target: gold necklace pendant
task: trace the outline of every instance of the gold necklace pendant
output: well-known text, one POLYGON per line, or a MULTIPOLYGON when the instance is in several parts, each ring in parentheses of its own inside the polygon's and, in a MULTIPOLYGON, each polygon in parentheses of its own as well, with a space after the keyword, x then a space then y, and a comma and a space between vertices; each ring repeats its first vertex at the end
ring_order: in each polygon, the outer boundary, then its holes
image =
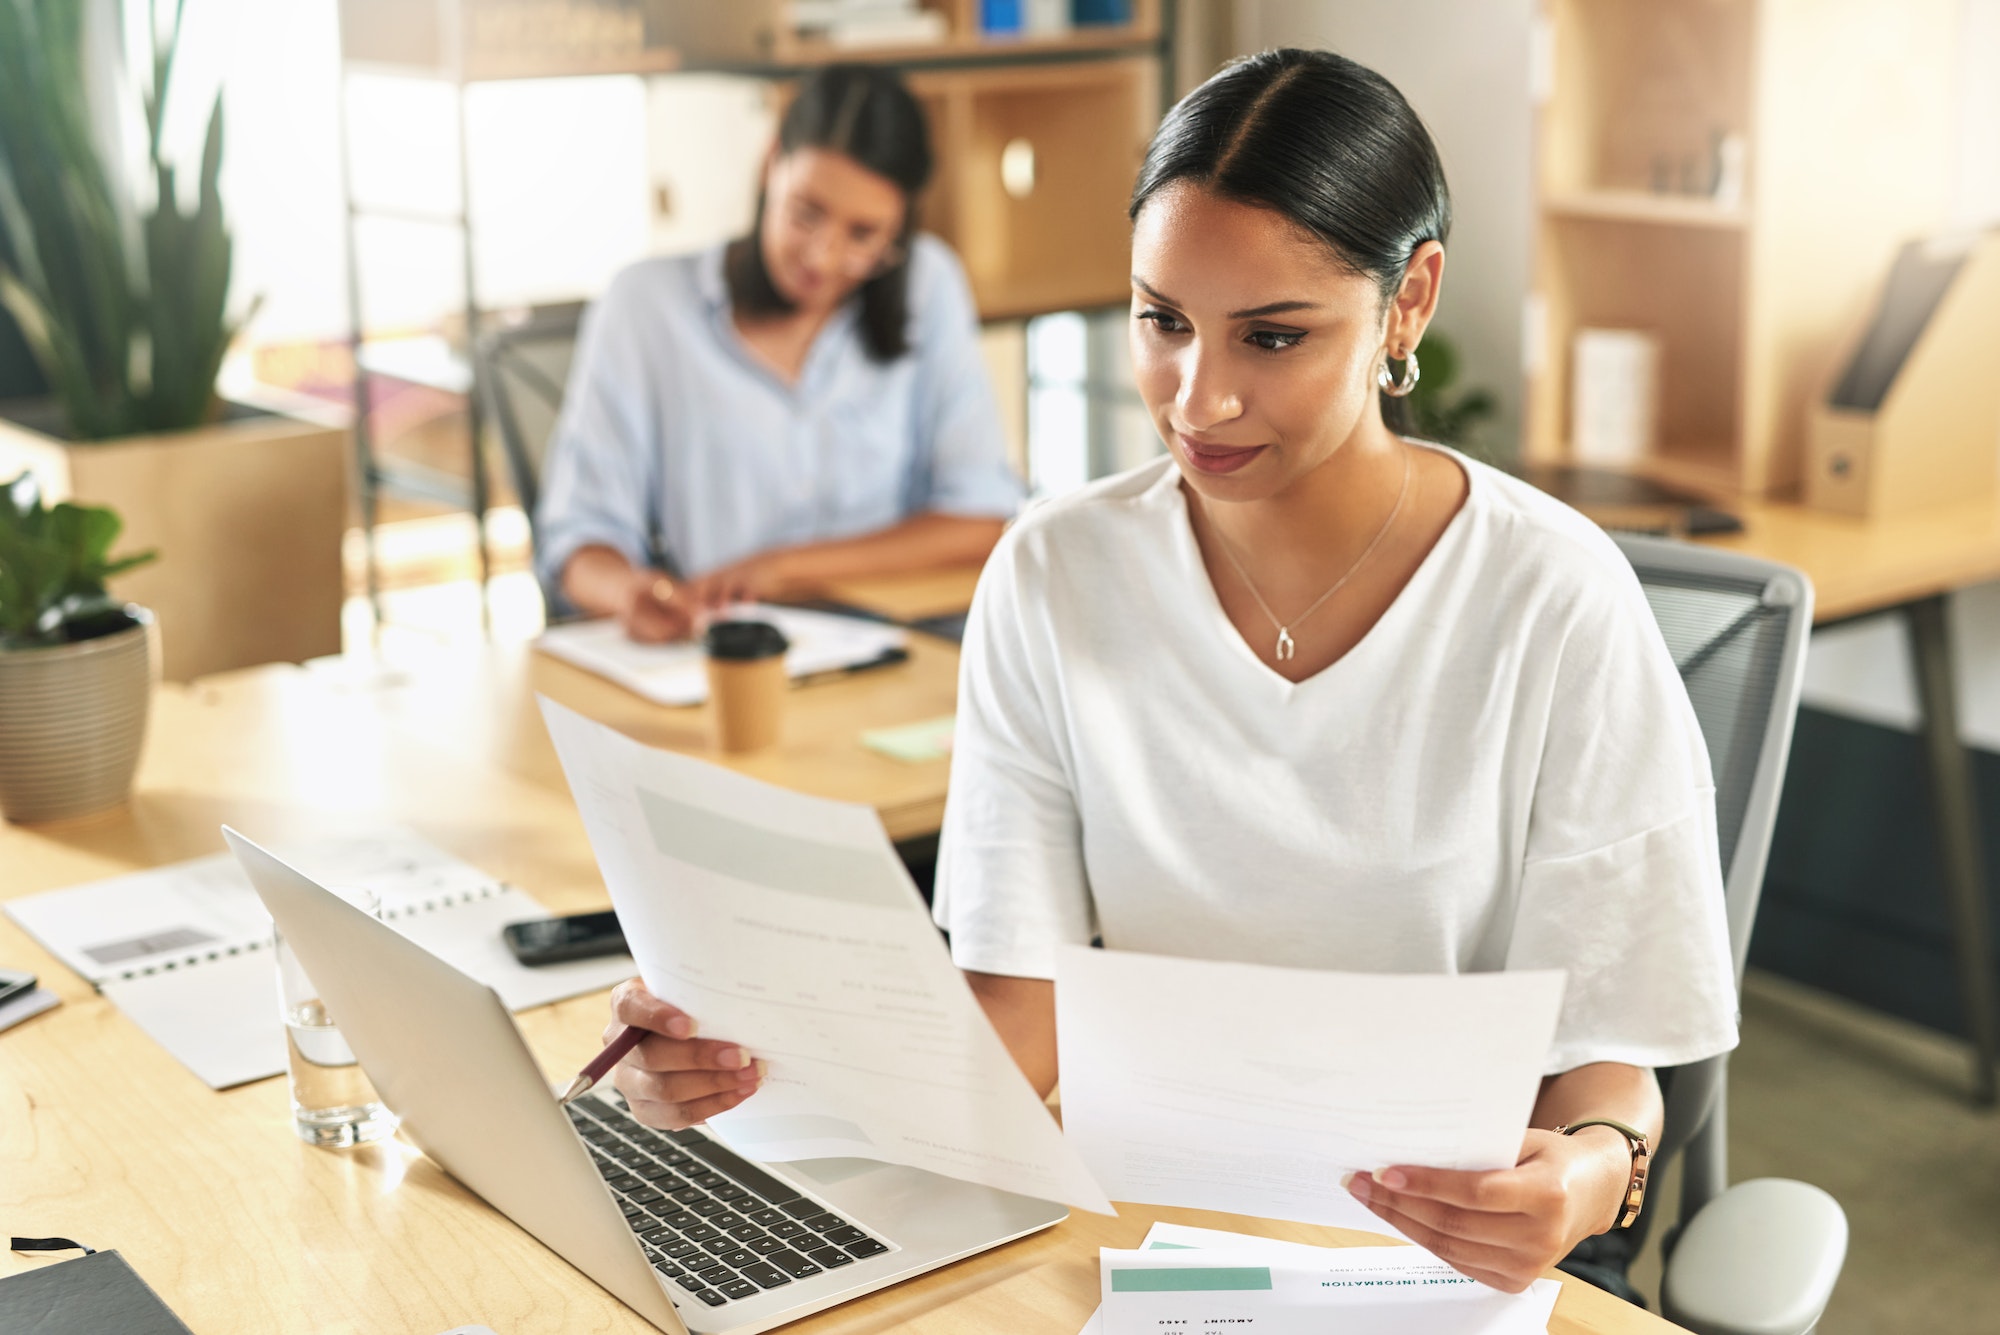
MULTIPOLYGON (((1303 622, 1341 590, 1365 564, 1393 527, 1408 494, 1411 476, 1411 447, 1403 445, 1403 475, 1396 501, 1389 514, 1368 545, 1340 578, 1293 620, 1303 622)), ((1285 662, 1295 658, 1296 647, 1287 625, 1280 622, 1251 578, 1225 536, 1217 529, 1214 539, 1258 606, 1278 632, 1274 653, 1274 661, 1285 662)))

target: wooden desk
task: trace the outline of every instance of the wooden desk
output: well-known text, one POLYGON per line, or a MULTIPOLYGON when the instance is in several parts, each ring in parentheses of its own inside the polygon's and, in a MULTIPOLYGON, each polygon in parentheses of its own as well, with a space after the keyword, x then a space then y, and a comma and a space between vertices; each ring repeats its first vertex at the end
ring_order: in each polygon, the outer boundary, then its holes
POLYGON ((860 741, 863 730, 922 721, 953 713, 959 654, 955 644, 912 632, 908 662, 796 687, 787 696, 781 741, 770 750, 728 757, 712 749, 708 706, 671 708, 649 702, 603 679, 522 645, 489 647, 350 687, 397 726, 446 754, 498 769, 567 797, 567 785, 535 700, 540 694, 650 745, 695 755, 771 783, 823 797, 874 805, 891 837, 899 841, 935 834, 941 825, 949 759, 905 762, 870 751, 860 741))
POLYGON ((1795 566, 1807 573, 1815 585, 1815 622, 1827 624, 1887 610, 2000 578, 2000 506, 1990 501, 1883 519, 1861 519, 1812 510, 1796 503, 1731 501, 1727 507, 1744 521, 1743 532, 1702 539, 1705 545, 1740 551, 1795 566))
MULTIPOLYGON (((66 1004, 0 1035, 0 1215, 16 1233, 65 1236, 121 1252, 193 1328, 209 1335, 313 1331, 321 1335, 435 1335, 459 1323, 481 1322, 506 1335, 546 1332, 647 1332, 651 1327, 399 1141, 345 1152, 308 1148, 291 1133, 285 1081, 277 1078, 215 1094, 1 916, 0 959, 38 972, 66 1004)), ((145 760, 132 804, 102 819, 52 828, 0 827, 0 896, 14 896, 220 850, 220 822, 264 840, 388 819, 400 821, 564 912, 603 906, 605 899, 577 813, 565 793, 532 778, 448 754, 413 737, 371 693, 332 691, 304 670, 268 668, 160 691, 145 760)), ((1134 1245, 1156 1217, 1338 1246, 1367 1235, 1181 1211, 1128 1208, 1115 1220, 1080 1214, 1056 1228, 821 1315, 795 1328, 811 1334, 1077 1332, 1097 1300, 1097 1247, 1134 1245)), ((568 1073, 595 1050, 607 1006, 602 994, 524 1013, 519 1022, 546 1071, 568 1073)), ((1666 1332, 1674 1327, 1582 1284, 1567 1281, 1550 1330, 1559 1335, 1666 1332)), ((0 1276, 56 1262, 0 1253, 0 1276)))
POLYGON ((1784 503, 1732 502, 1729 507, 1745 521, 1743 533, 1707 539, 1707 544, 1784 563, 1805 571, 1815 587, 1815 622, 1822 626, 1877 613, 1898 612, 1904 619, 1916 672, 1946 900, 1965 1024, 1974 1050, 1973 1099, 1988 1106, 1996 1099, 1996 1061, 2000 1061, 2000 1009, 1995 1006, 1995 963, 1971 764, 1959 732, 1956 677, 1946 604, 1949 592, 2000 578, 2000 505, 1990 500, 1883 519, 1857 519, 1784 503))
MULTIPOLYGON (((652 746, 696 755, 768 782, 813 795, 873 805, 892 839, 899 841, 935 836, 941 825, 950 760, 901 761, 870 751, 860 742, 863 730, 925 721, 954 713, 959 652, 949 641, 913 631, 908 662, 795 688, 787 697, 782 739, 773 749, 741 756, 722 756, 711 747, 709 707, 668 707, 649 702, 601 678, 522 645, 484 647, 387 668, 369 677, 348 678, 335 666, 328 678, 356 696, 369 696, 379 714, 438 749, 473 763, 496 767, 567 796, 567 786, 534 697, 541 694, 652 746)), ((831 591, 841 600, 904 620, 962 610, 970 603, 977 570, 951 569, 912 576, 856 582, 831 591)))

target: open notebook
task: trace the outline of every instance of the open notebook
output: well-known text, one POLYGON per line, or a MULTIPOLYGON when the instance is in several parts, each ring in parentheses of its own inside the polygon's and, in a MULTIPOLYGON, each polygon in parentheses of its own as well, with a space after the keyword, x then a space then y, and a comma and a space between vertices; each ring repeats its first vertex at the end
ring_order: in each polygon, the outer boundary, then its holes
MULTIPOLYGON (((570 623, 552 627, 536 640, 537 649, 605 678, 655 703, 677 706, 699 705, 707 698, 705 654, 697 643, 637 644, 628 639, 614 618, 570 623)), ((731 617, 772 622, 785 634, 791 646, 785 657, 788 674, 795 679, 867 666, 895 658, 905 651, 908 634, 898 626, 820 611, 749 604, 731 611, 731 617)))
MULTIPOLYGON (((286 1063, 268 916, 233 857, 223 854, 10 901, 4 911, 66 965, 80 974, 207 1084, 217 1089, 281 1073, 286 1063)), ((444 852, 407 829, 389 827, 356 837, 282 847, 283 856, 324 884, 366 887, 378 897, 384 917, 403 934, 492 988, 516 1011, 611 986, 637 973, 629 955, 525 968, 508 953, 499 933, 510 922, 548 916, 540 903, 444 852)))

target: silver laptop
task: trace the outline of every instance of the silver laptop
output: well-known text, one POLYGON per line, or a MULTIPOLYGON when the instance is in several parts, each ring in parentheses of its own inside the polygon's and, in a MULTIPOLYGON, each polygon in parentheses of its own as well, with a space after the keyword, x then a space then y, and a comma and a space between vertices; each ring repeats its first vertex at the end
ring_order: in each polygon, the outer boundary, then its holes
POLYGON ((658 1132, 638 1125, 618 1097, 593 1094, 561 1107, 499 996, 226 827, 225 837, 288 943, 292 945, 378 1092, 420 1147, 445 1170, 662 1331, 751 1335, 1050 1226, 1067 1216, 1065 1207, 903 1167, 850 1158, 761 1166, 741 1159, 703 1131, 658 1132))

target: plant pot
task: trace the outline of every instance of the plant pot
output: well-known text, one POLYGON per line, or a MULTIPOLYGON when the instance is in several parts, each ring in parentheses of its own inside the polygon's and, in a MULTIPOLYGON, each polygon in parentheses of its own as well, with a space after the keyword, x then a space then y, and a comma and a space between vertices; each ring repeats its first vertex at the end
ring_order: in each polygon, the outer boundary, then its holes
POLYGON ((0 482, 33 470, 47 499, 111 507, 124 520, 119 552, 158 549, 159 560, 110 581, 112 595, 151 608, 160 628, 162 675, 170 682, 272 661, 300 661, 341 651, 342 547, 348 520, 348 460, 343 426, 231 404, 222 421, 185 431, 93 442, 69 442, 55 433, 52 405, 31 400, 0 404, 0 482))
POLYGON ((86 815, 116 806, 128 796, 144 738, 158 659, 155 620, 147 609, 131 606, 127 611, 139 623, 126 630, 66 645, 0 651, 0 815, 14 822, 42 822, 86 815))

